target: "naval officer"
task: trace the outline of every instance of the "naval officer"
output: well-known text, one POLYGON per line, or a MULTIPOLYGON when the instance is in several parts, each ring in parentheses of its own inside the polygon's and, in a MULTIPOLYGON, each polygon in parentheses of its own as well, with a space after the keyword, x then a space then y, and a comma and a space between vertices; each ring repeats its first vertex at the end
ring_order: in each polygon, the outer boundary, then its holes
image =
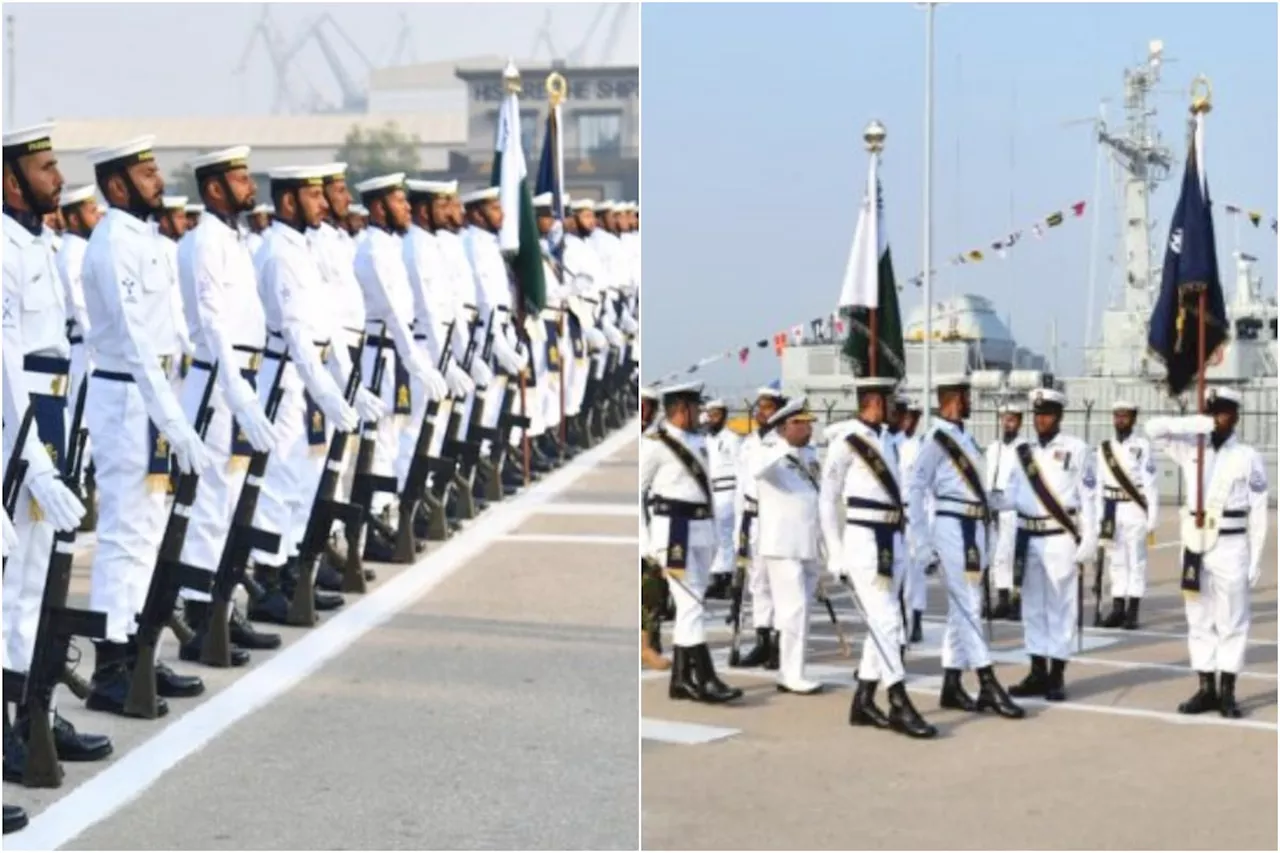
POLYGON ((1138 412, 1136 404, 1120 399, 1113 404, 1114 439, 1104 440, 1099 447, 1096 464, 1101 476, 1101 489, 1097 491, 1098 505, 1099 540, 1105 543, 1107 562, 1111 580, 1112 608, 1102 623, 1103 627, 1133 630, 1139 627, 1139 608, 1146 589, 1148 545, 1158 523, 1159 498, 1156 483, 1156 462, 1148 439, 1133 434, 1138 412))
POLYGON ((1268 519, 1268 483, 1264 458, 1234 435, 1242 400, 1239 391, 1225 386, 1208 390, 1205 415, 1150 418, 1145 429, 1155 448, 1166 453, 1181 469, 1186 496, 1181 518, 1183 548, 1181 585, 1185 600, 1191 665, 1199 675, 1199 690, 1177 708, 1180 713, 1195 714, 1216 710, 1225 718, 1241 717, 1235 696, 1236 677, 1244 663, 1250 620, 1250 591, 1260 582, 1268 519), (1204 532, 1197 529, 1194 515, 1197 504, 1197 444, 1204 440, 1203 485, 1204 532))

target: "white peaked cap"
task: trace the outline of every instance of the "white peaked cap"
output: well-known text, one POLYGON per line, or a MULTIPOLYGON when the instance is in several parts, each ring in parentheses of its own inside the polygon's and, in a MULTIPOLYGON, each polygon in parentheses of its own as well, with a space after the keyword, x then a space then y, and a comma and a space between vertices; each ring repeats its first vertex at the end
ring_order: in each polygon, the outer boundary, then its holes
POLYGON ((1057 405, 1065 408, 1067 402, 1067 398, 1065 394, 1054 389, 1044 388, 1038 388, 1029 393, 1029 399, 1032 406, 1036 407, 1044 405, 1057 405))
POLYGON ((118 145, 94 149, 86 154, 86 158, 95 167, 149 151, 154 147, 155 135, 147 135, 138 137, 118 145))
POLYGON ((3 134, 3 147, 22 145, 47 139, 51 139, 52 133, 55 126, 53 123, 44 123, 23 128, 3 134))
POLYGON ((596 203, 589 199, 581 198, 575 198, 567 206, 572 210, 593 210, 596 203))
POLYGON ((467 193, 461 196, 461 201, 465 206, 479 202, 498 198, 500 194, 500 188, 495 186, 490 186, 467 193))
POLYGON ((283 182, 288 181, 318 181, 323 179, 327 173, 324 165, 310 165, 306 166, 290 166, 278 167, 269 171, 268 176, 271 181, 283 182))
POLYGON ((756 396, 757 399, 766 398, 777 400, 781 400, 784 396, 780 390, 772 388, 768 386, 762 386, 757 389, 756 396))
POLYGON ((187 196, 163 196, 162 201, 162 205, 165 210, 173 211, 180 210, 185 210, 189 199, 187 196))
POLYGON ((349 214, 353 214, 367 218, 369 214, 368 210, 363 205, 352 203, 349 207, 349 214))
POLYGON ((805 397, 801 396, 793 399, 784 406, 778 409, 768 421, 769 426, 783 423, 789 419, 803 415, 808 420, 815 420, 806 408, 807 402, 805 397))
POLYGON ((643 386, 640 390, 640 395, 641 399, 653 401, 655 402, 660 400, 661 396, 658 389, 648 386, 643 386))
POLYGON ((72 190, 63 192, 61 198, 60 206, 64 208, 86 201, 95 197, 96 189, 93 185, 86 185, 72 190))
POLYGON ((1024 415, 1024 410, 1023 406, 1015 402, 1007 402, 999 407, 999 413, 1002 415, 1024 415))
POLYGON ((716 398, 704 403, 703 405, 705 409, 718 409, 727 410, 727 406, 723 399, 719 398, 716 398))
POLYGON ((344 162, 333 162, 322 165, 323 177, 331 177, 344 176, 347 170, 348 164, 344 162))
POLYGON ((971 387, 971 381, 968 375, 964 374, 947 374, 936 377, 933 384, 936 389, 961 389, 971 387))
POLYGON ((532 204, 536 207, 550 207, 554 201, 554 194, 551 192, 545 192, 532 197, 532 204))
POLYGON ((187 204, 184 211, 189 214, 195 213, 198 214, 203 214, 207 208, 202 204, 187 204))
POLYGON ((1243 401, 1243 396, 1237 389, 1229 387, 1215 387, 1208 389, 1206 396, 1206 402, 1211 403, 1219 401, 1224 401, 1232 403, 1238 407, 1242 405, 1243 401))
POLYGON ((604 200, 594 203, 594 210, 598 212, 609 212, 617 209, 617 202, 612 200, 604 200))
POLYGON ((251 151, 250 147, 241 145, 227 148, 201 155, 189 161, 188 166, 194 170, 199 170, 208 167, 240 160, 247 160, 251 151))
POLYGON ((273 212, 272 206, 266 203, 258 203, 251 212, 253 214, 269 214, 273 212))
POLYGON ((1114 402, 1112 406, 1112 412, 1129 411, 1138 412, 1138 405, 1129 400, 1121 399, 1114 402))
POLYGON ((410 179, 405 182, 410 192, 437 195, 452 195, 457 194, 458 184, 456 180, 448 181, 434 181, 410 179))
POLYGON ((397 187, 403 186, 405 181, 406 173, 400 172, 375 177, 364 181, 356 185, 357 192, 364 194, 397 187))

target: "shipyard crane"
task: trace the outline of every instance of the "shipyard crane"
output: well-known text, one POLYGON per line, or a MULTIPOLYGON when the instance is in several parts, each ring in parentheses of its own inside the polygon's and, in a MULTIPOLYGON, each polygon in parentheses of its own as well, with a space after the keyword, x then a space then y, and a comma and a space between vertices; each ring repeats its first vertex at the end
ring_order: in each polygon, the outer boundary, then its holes
POLYGON ((553 64, 559 57, 551 36, 552 13, 549 7, 546 11, 543 23, 536 33, 532 49, 529 55, 531 59, 537 59, 539 48, 544 45, 546 46, 548 62, 553 64))
POLYGON ((586 64, 586 54, 597 31, 607 15, 612 11, 614 16, 595 65, 609 65, 630 5, 625 3, 608 3, 598 5, 596 15, 579 44, 565 56, 566 64, 572 66, 586 64))
POLYGON ((303 84, 308 90, 305 100, 295 92, 290 83, 290 65, 294 50, 285 44, 285 40, 271 15, 270 4, 263 4, 261 16, 251 32, 239 61, 233 71, 233 76, 243 77, 248 69, 248 64, 260 42, 271 63, 276 76, 272 113, 299 112, 320 99, 320 94, 308 81, 303 84))
POLYGON ((361 49, 346 33, 327 11, 304 28, 286 56, 291 60, 310 41, 314 41, 321 52, 341 92, 341 106, 336 110, 357 113, 366 111, 368 102, 368 94, 348 71, 325 29, 326 25, 332 28, 364 65, 366 71, 371 71, 373 66, 361 49))
POLYGON ((416 53, 413 47, 413 32, 407 16, 404 12, 399 12, 399 18, 398 37, 393 47, 389 53, 389 58, 386 63, 387 68, 400 65, 404 61, 411 63, 416 62, 416 53))

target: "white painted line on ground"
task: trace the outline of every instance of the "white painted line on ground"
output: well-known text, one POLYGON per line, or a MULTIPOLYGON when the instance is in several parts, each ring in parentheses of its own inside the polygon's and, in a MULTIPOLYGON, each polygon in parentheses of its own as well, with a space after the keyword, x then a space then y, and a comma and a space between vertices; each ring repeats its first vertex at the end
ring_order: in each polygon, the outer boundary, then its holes
POLYGON ((596 516, 603 516, 636 517, 639 513, 638 505, 633 505, 613 503, 593 503, 553 502, 544 505, 536 511, 537 515, 596 516))
POLYGON ((638 439, 638 421, 634 418, 619 431, 525 492, 490 508, 469 527, 366 596, 350 604, 207 701, 178 718, 33 818, 26 830, 10 835, 3 845, 6 850, 56 850, 142 794, 176 764, 202 748, 241 719, 275 699, 372 630, 392 618, 531 517, 542 506, 566 490, 593 467, 638 439))
POLYGON ((573 544, 614 545, 637 547, 639 542, 638 536, 603 535, 587 534, 507 534, 500 539, 504 543, 533 544, 573 544))
POLYGON ((740 734, 742 730, 696 724, 646 718, 641 719, 641 739, 683 745, 698 745, 725 739, 740 734))

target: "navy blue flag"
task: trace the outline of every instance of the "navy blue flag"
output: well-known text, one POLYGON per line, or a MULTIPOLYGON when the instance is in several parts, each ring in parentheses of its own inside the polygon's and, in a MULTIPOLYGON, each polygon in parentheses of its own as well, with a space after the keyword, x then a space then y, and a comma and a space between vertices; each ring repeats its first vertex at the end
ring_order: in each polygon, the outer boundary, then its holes
POLYGON ((560 226, 551 233, 556 238, 550 241, 550 248, 553 258, 559 263, 563 263, 563 231, 564 211, 562 183, 557 166, 557 143, 559 131, 556 120, 556 111, 553 107, 548 112, 544 142, 536 181, 534 194, 538 195, 549 192, 553 195, 552 210, 555 221, 560 226))
POLYGON ((1166 367, 1168 388, 1171 395, 1178 396, 1194 383, 1202 366, 1199 362, 1199 294, 1206 294, 1205 337, 1205 359, 1209 360, 1228 337, 1228 324, 1216 253, 1215 235, 1206 178, 1203 193, 1196 146, 1194 140, 1188 153, 1181 191, 1173 216, 1163 264, 1161 288, 1149 325, 1148 344, 1152 352, 1166 367))

